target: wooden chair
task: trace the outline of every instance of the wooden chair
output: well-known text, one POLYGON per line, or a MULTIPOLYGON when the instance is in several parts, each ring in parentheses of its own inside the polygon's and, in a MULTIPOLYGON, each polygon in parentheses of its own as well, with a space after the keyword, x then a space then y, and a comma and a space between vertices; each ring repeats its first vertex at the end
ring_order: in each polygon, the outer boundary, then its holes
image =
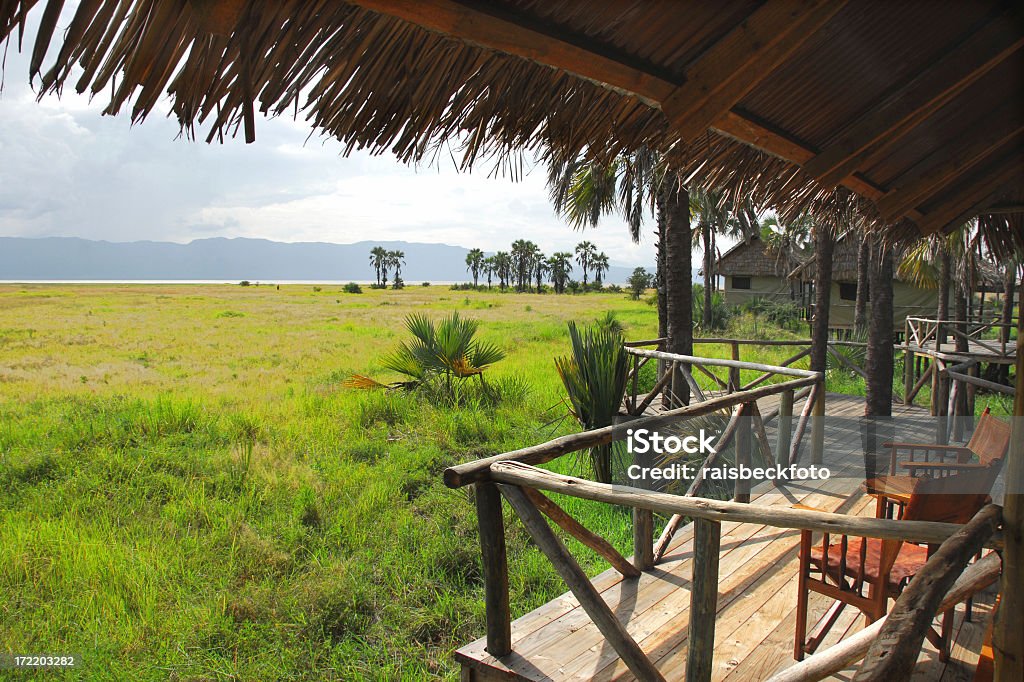
POLYGON ((996 476, 1007 452, 1010 440, 1010 425, 992 415, 987 407, 980 417, 970 440, 965 446, 947 445, 931 443, 916 443, 894 442, 883 444, 890 449, 890 475, 898 475, 903 468, 912 476, 926 474, 941 476, 972 469, 993 467, 996 476), (899 462, 901 452, 907 454, 906 461, 899 462), (915 459, 915 454, 923 454, 924 460, 915 459))
MULTIPOLYGON (((924 565, 934 548, 896 540, 867 539, 853 536, 824 534, 819 544, 812 543, 811 531, 802 531, 799 556, 798 595, 794 657, 798 660, 815 651, 847 604, 855 606, 872 622, 887 614, 889 598, 895 599, 924 565), (811 635, 807 634, 808 603, 810 592, 820 593, 837 600, 815 626, 811 635)), ((917 479, 909 494, 903 516, 904 520, 922 520, 964 524, 968 522, 980 508, 990 501, 989 495, 980 493, 958 494, 957 490, 977 490, 986 472, 978 469, 951 476, 917 479)), ((926 637, 939 649, 941 661, 948 658, 953 613, 951 609, 944 613, 940 633, 929 630, 926 637)))
POLYGON ((987 407, 980 417, 970 441, 964 446, 918 443, 892 442, 882 444, 891 450, 889 474, 864 481, 867 491, 878 498, 880 508, 884 508, 886 518, 894 515, 899 519, 919 476, 942 477, 973 471, 983 472, 973 484, 978 487, 969 491, 990 493, 1002 467, 1009 446, 1011 429, 1009 424, 991 415, 987 407), (899 461, 901 452, 907 455, 906 461, 899 461), (922 454, 924 459, 915 459, 915 454, 922 454))

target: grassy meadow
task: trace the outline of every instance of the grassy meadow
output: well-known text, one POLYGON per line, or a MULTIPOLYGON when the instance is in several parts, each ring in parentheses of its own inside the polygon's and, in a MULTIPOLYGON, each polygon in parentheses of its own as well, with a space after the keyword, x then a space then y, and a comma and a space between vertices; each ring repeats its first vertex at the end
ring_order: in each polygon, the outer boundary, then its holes
MULTIPOLYGON (((569 296, 459 292, 440 286, 344 295, 340 287, 203 285, 1 285, 0 295, 0 652, 81 654, 84 663, 69 677, 100 680, 343 679, 453 679, 458 675, 450 652, 483 633, 483 590, 471 490, 446 490, 440 476, 447 465, 539 442, 576 429, 566 414, 552 358, 567 351, 566 321, 589 322, 612 309, 632 339, 656 337, 656 307, 618 293, 569 296), (488 373, 489 380, 517 379, 529 390, 495 408, 475 405, 447 409, 406 395, 343 388, 341 383, 354 372, 389 380, 378 360, 405 336, 403 317, 415 311, 439 318, 453 309, 481 321, 481 336, 508 352, 488 373)), ((521 615, 566 589, 517 523, 508 518, 512 611, 521 615)), ((565 499, 567 509, 629 554, 629 512, 565 499)), ((750 349, 743 358, 778 363, 790 349, 750 349)), ((569 543, 591 574, 605 568, 594 556, 569 543)), ((831 389, 858 391, 856 383, 838 375, 831 389)), ((725 357, 728 349, 701 346, 700 353, 725 357)), ((581 466, 571 460, 558 464, 565 471, 581 466)))

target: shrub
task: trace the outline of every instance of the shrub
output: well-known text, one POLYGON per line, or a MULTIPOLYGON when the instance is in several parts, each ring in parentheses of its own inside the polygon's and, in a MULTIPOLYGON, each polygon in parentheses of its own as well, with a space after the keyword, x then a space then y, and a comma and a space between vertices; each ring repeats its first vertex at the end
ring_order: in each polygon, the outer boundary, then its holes
POLYGON ((359 294, 364 293, 360 285, 354 282, 350 282, 343 286, 343 293, 355 294, 359 294))
POLYGON ((706 332, 717 329, 724 329, 730 320, 731 313, 721 293, 716 291, 712 293, 711 326, 707 329, 703 329, 704 303, 704 286, 699 284, 694 284, 692 293, 693 319, 694 326, 706 332))
POLYGON ((422 288, 423 287, 430 287, 431 285, 432 284, 428 281, 425 281, 421 283, 422 288))
POLYGON ((312 289, 314 293, 318 293, 322 291, 322 287, 318 286, 314 286, 312 289))
POLYGON ((396 277, 393 283, 392 288, 396 290, 403 289, 405 285, 403 280, 399 277, 396 277))
POLYGON ((251 282, 248 280, 244 280, 240 281, 239 285, 243 287, 247 287, 251 285, 251 282))

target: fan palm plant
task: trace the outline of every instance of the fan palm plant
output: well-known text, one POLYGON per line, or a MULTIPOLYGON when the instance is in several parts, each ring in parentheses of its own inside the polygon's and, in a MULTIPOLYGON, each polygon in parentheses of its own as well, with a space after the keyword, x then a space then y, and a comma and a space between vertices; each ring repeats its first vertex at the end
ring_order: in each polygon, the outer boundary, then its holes
POLYGON ((504 358, 504 352, 492 344, 475 339, 479 326, 479 321, 460 317, 456 311, 436 324, 424 315, 413 314, 406 318, 405 324, 413 338, 407 342, 401 342, 398 347, 381 360, 382 366, 409 378, 405 381, 383 384, 363 375, 353 375, 344 385, 357 388, 396 388, 413 389, 440 384, 445 398, 455 399, 455 380, 463 380, 476 376, 483 383, 483 373, 486 368, 504 358))
MULTIPOLYGON (((624 397, 628 365, 628 357, 624 349, 622 334, 609 326, 600 324, 581 330, 571 321, 568 326, 571 345, 570 355, 556 358, 555 365, 565 387, 570 411, 584 429, 590 430, 612 424, 624 397)), ((591 448, 590 458, 595 479, 600 482, 611 483, 613 446, 609 444, 591 448)))

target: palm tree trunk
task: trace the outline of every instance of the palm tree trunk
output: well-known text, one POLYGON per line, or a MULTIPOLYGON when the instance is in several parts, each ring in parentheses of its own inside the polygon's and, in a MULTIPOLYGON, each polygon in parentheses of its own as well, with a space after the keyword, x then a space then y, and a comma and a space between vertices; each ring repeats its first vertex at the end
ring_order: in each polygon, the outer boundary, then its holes
POLYGON ((666 265, 666 250, 667 246, 666 235, 666 222, 662 205, 659 200, 657 211, 658 235, 657 264, 656 272, 657 286, 656 290, 657 296, 659 338, 666 338, 668 334, 667 327, 667 295, 665 289, 666 265))
POLYGON ((873 241, 872 236, 866 233, 862 235, 858 253, 856 297, 855 305, 854 328, 856 334, 862 334, 866 326, 867 318, 866 306, 869 288, 869 266, 873 241))
POLYGON ((872 306, 870 313, 870 320, 865 371, 868 378, 866 384, 866 416, 891 416, 894 353, 893 346, 893 256, 890 247, 878 244, 878 252, 869 259, 870 294, 872 306))
MULTIPOLYGON (((937 309, 937 320, 945 320, 949 319, 949 301, 951 277, 950 273, 951 265, 950 255, 944 244, 940 245, 939 256, 939 277, 937 309)), ((946 339, 946 334, 944 329, 940 325, 938 342, 940 345, 945 343, 946 339)))
POLYGON ((707 221, 704 221, 701 227, 702 231, 702 238, 704 246, 704 254, 703 275, 704 281, 702 327, 705 331, 711 328, 712 320, 711 310, 712 302, 712 271, 711 226, 707 221))
POLYGON ((827 346, 829 329, 829 317, 834 245, 834 239, 831 230, 821 225, 816 225, 814 230, 815 246, 815 273, 814 278, 815 300, 811 339, 810 367, 812 371, 824 372, 826 368, 827 346))
POLYGON ((1004 296, 1001 315, 1001 322, 1006 326, 1001 329, 1001 340, 1008 344, 1010 340, 1010 325, 1012 321, 1013 311, 1013 304, 1015 295, 1017 268, 1015 264, 1011 263, 1006 266, 1004 277, 1004 296))
MULTIPOLYGON (((661 190, 666 230, 666 263, 665 280, 667 315, 667 352, 692 356, 693 342, 692 305, 692 245, 688 191, 679 186, 675 174, 670 174, 665 181, 666 186, 661 190)), ((676 392, 669 404, 676 406, 689 403, 689 388, 682 376, 674 377, 670 384, 676 392)))

